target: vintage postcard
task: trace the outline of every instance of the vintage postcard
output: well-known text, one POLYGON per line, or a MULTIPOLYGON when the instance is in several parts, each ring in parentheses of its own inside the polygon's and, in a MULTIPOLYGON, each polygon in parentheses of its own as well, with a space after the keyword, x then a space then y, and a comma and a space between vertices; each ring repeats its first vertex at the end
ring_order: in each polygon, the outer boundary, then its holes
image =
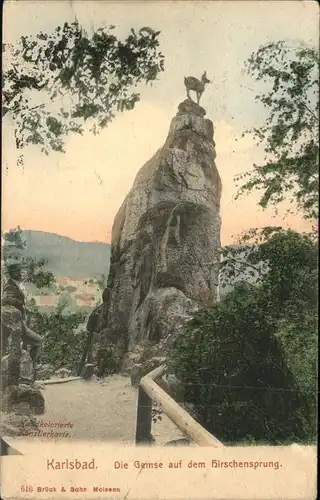
POLYGON ((318 242, 316 229, 318 215, 319 21, 316 1, 189 1, 5 0, 3 6, 1 318, 1 499, 229 500, 313 500, 317 494, 317 396, 318 242))

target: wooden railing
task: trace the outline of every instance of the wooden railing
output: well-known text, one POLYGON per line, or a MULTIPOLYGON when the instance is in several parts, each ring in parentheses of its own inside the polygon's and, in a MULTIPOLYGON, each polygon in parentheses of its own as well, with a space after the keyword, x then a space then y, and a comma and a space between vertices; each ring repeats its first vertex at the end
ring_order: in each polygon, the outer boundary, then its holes
POLYGON ((220 441, 213 436, 189 415, 189 413, 185 410, 159 386, 155 381, 165 373, 166 366, 162 365, 146 375, 141 379, 138 390, 137 420, 136 425, 136 444, 147 444, 153 441, 151 430, 152 424, 152 403, 155 402, 168 417, 181 431, 187 435, 189 439, 199 446, 209 446, 220 447, 224 446, 220 441))

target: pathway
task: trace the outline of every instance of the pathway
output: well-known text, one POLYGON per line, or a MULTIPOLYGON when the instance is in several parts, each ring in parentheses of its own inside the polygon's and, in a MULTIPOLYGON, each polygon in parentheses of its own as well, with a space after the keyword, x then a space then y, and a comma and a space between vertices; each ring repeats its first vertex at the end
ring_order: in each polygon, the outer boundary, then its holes
MULTIPOLYGON (((43 391, 46 404, 46 412, 37 419, 44 422, 69 422, 74 425, 72 429, 68 429, 71 439, 89 439, 115 441, 119 441, 125 444, 133 444, 135 436, 137 389, 131 386, 130 378, 119 375, 113 375, 101 381, 94 379, 89 381, 77 380, 61 384, 46 385, 43 391)), ((183 436, 179 429, 163 414, 162 421, 153 424, 152 431, 157 443, 162 444, 166 442, 183 436)))

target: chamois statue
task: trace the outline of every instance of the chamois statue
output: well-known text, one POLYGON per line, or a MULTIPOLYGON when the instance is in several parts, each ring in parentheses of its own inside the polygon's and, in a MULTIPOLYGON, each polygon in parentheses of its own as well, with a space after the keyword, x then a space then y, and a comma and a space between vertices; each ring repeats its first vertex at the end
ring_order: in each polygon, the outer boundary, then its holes
POLYGON ((206 83, 211 83, 211 82, 207 77, 206 71, 202 74, 201 80, 200 80, 194 77, 190 76, 184 78, 184 83, 187 91, 187 95, 188 99, 193 100, 190 96, 190 90, 191 90, 196 92, 197 100, 197 104, 199 104, 200 99, 204 91, 206 83))

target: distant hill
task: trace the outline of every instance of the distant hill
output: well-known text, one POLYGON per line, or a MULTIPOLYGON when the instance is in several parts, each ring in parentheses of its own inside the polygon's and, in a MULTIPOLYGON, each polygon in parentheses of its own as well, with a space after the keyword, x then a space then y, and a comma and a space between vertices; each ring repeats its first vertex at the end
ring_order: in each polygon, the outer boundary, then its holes
MULTIPOLYGON (((99 242, 81 242, 73 240, 70 238, 47 232, 28 230, 22 232, 23 237, 27 244, 25 255, 36 258, 46 257, 48 261, 47 269, 51 271, 57 276, 68 276, 71 278, 100 278, 103 273, 107 278, 109 271, 111 245, 99 242)), ((257 278, 257 273, 250 274, 244 273, 240 265, 235 277, 226 288, 220 287, 220 297, 225 296, 233 290, 236 283, 243 281, 254 283, 257 278)), ((240 252, 240 261, 246 261, 246 252, 248 248, 243 247, 243 252, 240 252)), ((262 262, 259 266, 263 266, 262 262)))
POLYGON ((27 244, 25 255, 36 258, 46 257, 48 261, 47 269, 54 273, 57 276, 99 278, 103 274, 107 277, 109 272, 110 250, 110 245, 105 243, 97 242, 81 242, 73 240, 69 238, 52 233, 30 230, 24 230, 22 234, 27 244))

